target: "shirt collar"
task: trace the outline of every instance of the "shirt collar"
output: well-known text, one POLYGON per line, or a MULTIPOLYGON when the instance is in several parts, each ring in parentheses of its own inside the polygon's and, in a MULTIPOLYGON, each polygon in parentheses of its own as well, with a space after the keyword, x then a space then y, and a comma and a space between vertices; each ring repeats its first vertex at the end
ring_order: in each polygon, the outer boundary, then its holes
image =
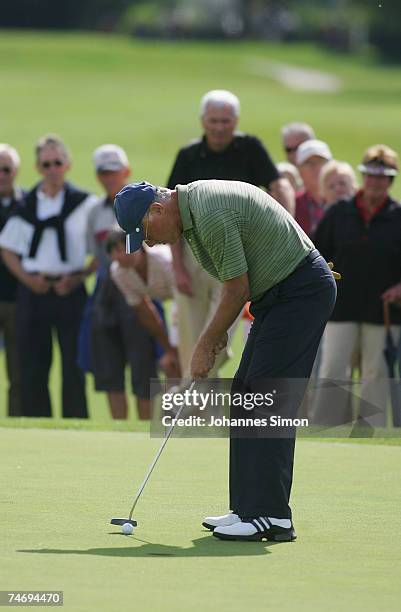
POLYGON ((388 193, 379 205, 372 210, 369 210, 366 206, 363 200, 363 189, 360 189, 355 196, 355 203, 358 210, 364 221, 367 222, 369 221, 386 207, 389 198, 388 193))
POLYGON ((188 185, 177 185, 176 188, 178 195, 178 202, 180 214, 183 226, 183 232, 192 229, 193 225, 192 218, 190 212, 189 206, 188 185))
POLYGON ((53 196, 46 195, 42 190, 40 185, 37 191, 37 199, 38 201, 57 200, 63 199, 65 193, 65 189, 64 187, 53 196))
POLYGON ((239 145, 238 144, 236 137, 242 133, 240 132, 234 132, 232 140, 226 148, 219 152, 214 151, 210 149, 207 143, 206 134, 203 135, 201 141, 201 149, 200 153, 202 157, 223 155, 232 149, 237 149, 239 145))

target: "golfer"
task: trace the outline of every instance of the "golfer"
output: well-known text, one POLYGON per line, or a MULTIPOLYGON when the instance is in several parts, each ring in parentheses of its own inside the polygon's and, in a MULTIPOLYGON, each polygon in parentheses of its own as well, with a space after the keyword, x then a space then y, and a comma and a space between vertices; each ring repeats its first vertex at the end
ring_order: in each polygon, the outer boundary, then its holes
MULTIPOLYGON (((168 190, 144 182, 127 185, 116 196, 115 209, 118 222, 127 234, 127 251, 132 252, 140 248, 143 239, 149 247, 159 243, 173 244, 183 236, 200 264, 223 284, 219 307, 199 338, 191 359, 191 375, 193 379, 205 378, 213 366, 216 354, 226 343, 228 329, 241 311, 247 301, 251 301, 251 312, 255 318, 233 384, 243 383, 251 392, 259 391, 264 380, 273 379, 309 378, 321 336, 335 303, 336 288, 332 272, 311 241, 286 210, 270 196, 257 187, 241 182, 202 180, 168 190)), ((207 517, 203 523, 218 538, 230 540, 253 540, 290 541, 296 538, 289 503, 292 481, 295 436, 283 438, 230 438, 230 513, 219 517, 207 517)))

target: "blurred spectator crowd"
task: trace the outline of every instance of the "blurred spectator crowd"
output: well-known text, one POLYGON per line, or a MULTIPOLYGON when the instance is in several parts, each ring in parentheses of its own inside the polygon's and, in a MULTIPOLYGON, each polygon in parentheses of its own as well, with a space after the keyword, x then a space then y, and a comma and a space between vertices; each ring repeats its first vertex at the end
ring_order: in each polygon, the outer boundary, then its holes
MULTIPOLYGON (((149 383, 161 374, 176 380, 187 376, 191 353, 202 330, 213 315, 219 299, 221 285, 199 266, 184 240, 172 246, 146 247, 128 256, 125 252, 125 236, 116 225, 113 203, 116 195, 131 179, 130 163, 124 150, 116 144, 102 144, 93 153, 93 168, 104 195, 99 197, 67 181, 72 157, 65 143, 56 134, 41 136, 34 149, 39 182, 27 191, 18 185, 19 153, 11 144, 0 144, 0 330, 3 334, 8 382, 8 416, 53 416, 48 384, 53 355, 53 336, 58 340, 61 356, 63 417, 88 418, 85 382, 87 372, 93 376, 96 391, 106 393, 113 419, 127 419, 126 369, 129 365, 132 390, 136 398, 139 418, 150 419, 155 386, 149 383), (165 303, 172 300, 167 323, 165 303)), ((348 161, 334 159, 330 144, 319 139, 312 126, 297 121, 281 127, 284 161, 275 164, 261 139, 237 130, 241 105, 234 93, 214 89, 203 96, 200 106, 202 136, 179 150, 165 185, 170 189, 202 178, 246 181, 268 191, 293 216, 321 253, 342 275, 335 309, 325 331, 315 367, 316 376, 326 379, 351 380, 357 371, 361 381, 361 394, 367 405, 377 405, 386 393, 387 370, 384 352, 388 327, 398 343, 401 315, 401 205, 389 194, 398 171, 398 154, 385 144, 372 145, 362 154, 357 176, 348 161)), ((325 417, 331 425, 352 420, 350 402, 336 402, 325 417)), ((226 351, 222 352, 210 376, 218 377, 220 368, 231 356, 230 342, 226 351)), ((386 411, 378 411, 371 420, 372 425, 386 425, 386 411)), ((246 334, 252 321, 246 308, 243 315, 246 334)), ((317 414, 321 408, 318 402, 312 408, 317 414)), ((231 339, 238 321, 229 332, 231 339)))

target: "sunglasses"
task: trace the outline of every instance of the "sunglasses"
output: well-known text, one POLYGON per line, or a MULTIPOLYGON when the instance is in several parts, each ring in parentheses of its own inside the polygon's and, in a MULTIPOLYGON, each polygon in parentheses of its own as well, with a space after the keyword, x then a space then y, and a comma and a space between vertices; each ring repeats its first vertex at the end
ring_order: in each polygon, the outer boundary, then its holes
POLYGON ((11 174, 12 169, 10 168, 12 167, 5 166, 4 167, 0 167, 0 172, 2 172, 7 175, 11 174))
POLYGON ((297 150, 299 147, 299 145, 298 145, 294 147, 284 147, 284 148, 287 153, 291 153, 297 151, 297 150))
POLYGON ((53 161, 44 161, 40 163, 41 167, 47 169, 53 167, 60 167, 64 166, 64 161, 57 159, 53 161))

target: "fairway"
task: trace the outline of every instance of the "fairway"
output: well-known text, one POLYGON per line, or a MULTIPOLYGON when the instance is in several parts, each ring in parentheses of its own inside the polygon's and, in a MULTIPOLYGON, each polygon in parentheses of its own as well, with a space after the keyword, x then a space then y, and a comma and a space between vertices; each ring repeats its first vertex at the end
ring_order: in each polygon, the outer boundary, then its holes
MULTIPOLYGON (((401 485, 400 468, 401 439, 393 429, 394 438, 358 439, 298 439, 292 502, 297 541, 285 544, 219 541, 201 526, 204 516, 223 514, 228 510, 228 439, 171 439, 133 514, 139 525, 132 536, 122 536, 118 527, 109 525, 110 517, 128 516, 132 501, 162 440, 150 438, 148 422, 138 421, 129 384, 130 411, 127 421, 112 421, 104 393, 95 393, 92 376, 87 376, 89 420, 61 420, 61 387, 60 358, 56 342, 49 384, 53 407, 53 419, 7 418, 5 354, 0 349, 0 590, 64 591, 64 609, 73 612, 168 611, 273 612, 394 612, 400 610, 401 595, 400 514, 401 485)), ((331 53, 309 44, 281 44, 257 42, 183 42, 139 40, 115 34, 23 32, 2 31, 0 39, 0 79, 5 86, 0 117, 0 142, 8 142, 20 152, 22 163, 18 183, 28 189, 39 180, 34 165, 34 144, 44 133, 57 132, 70 148, 73 162, 69 179, 78 186, 100 194, 92 163, 92 151, 101 144, 116 143, 125 149, 131 162, 131 179, 165 185, 178 149, 200 134, 198 106, 202 94, 213 88, 232 90, 241 99, 240 129, 261 138, 276 163, 284 158, 279 131, 284 123, 304 120, 314 126, 317 137, 328 142, 335 158, 358 165, 367 146, 383 142, 400 153, 401 66, 382 66, 371 53, 359 57, 331 53)), ((221 370, 222 377, 233 377, 244 345, 242 322, 233 337, 233 358, 221 370)), ((398 177, 390 193, 401 198, 401 181, 398 177)))
POLYGON ((399 447, 310 441, 298 441, 293 503, 294 520, 298 535, 297 542, 277 545, 253 542, 219 542, 199 525, 204 515, 226 510, 227 440, 173 439, 138 505, 135 515, 139 525, 133 536, 119 535, 119 529, 108 524, 110 516, 127 514, 132 498, 160 442, 140 433, 0 429, 1 489, 1 532, 2 552, 0 570, 2 589, 64 590, 64 609, 79 612, 97 610, 205 610, 208 606, 223 610, 352 610, 356 611, 399 610, 400 597, 399 508, 401 485, 399 474, 399 447))
MULTIPOLYGON (((311 122, 318 137, 328 141, 335 157, 357 164, 367 146, 381 141, 398 150, 401 139, 401 128, 399 102, 401 98, 401 67, 380 65, 371 57, 359 58, 331 53, 307 44, 280 45, 271 43, 200 43, 133 40, 122 36, 90 33, 2 32, 0 39, 0 80, 7 84, 7 95, 2 98, 2 112, 0 116, 0 141, 11 143, 20 151, 22 162, 19 183, 28 188, 38 180, 34 167, 33 147, 39 136, 50 131, 59 133, 71 149, 73 161, 70 178, 75 183, 99 193, 91 159, 94 148, 103 143, 114 142, 125 148, 132 164, 132 180, 147 179, 163 185, 168 178, 177 149, 200 134, 198 107, 201 95, 211 88, 226 88, 235 92, 242 102, 240 129, 260 136, 277 162, 284 157, 280 142, 280 127, 287 122, 297 120, 311 122), (277 79, 271 67, 282 65, 326 73, 340 82, 339 91, 293 90, 277 79)), ((87 386, 91 418, 110 423, 104 394, 94 394, 92 377, 88 376, 87 386)), ((60 387, 59 360, 52 367, 51 388, 55 416, 60 415, 60 387)), ((0 353, 0 417, 6 414, 4 353, 0 353)), ((234 346, 235 357, 221 373, 226 377, 233 376, 243 344, 240 332, 234 346)), ((401 197, 401 181, 397 180, 391 193, 401 197)))

